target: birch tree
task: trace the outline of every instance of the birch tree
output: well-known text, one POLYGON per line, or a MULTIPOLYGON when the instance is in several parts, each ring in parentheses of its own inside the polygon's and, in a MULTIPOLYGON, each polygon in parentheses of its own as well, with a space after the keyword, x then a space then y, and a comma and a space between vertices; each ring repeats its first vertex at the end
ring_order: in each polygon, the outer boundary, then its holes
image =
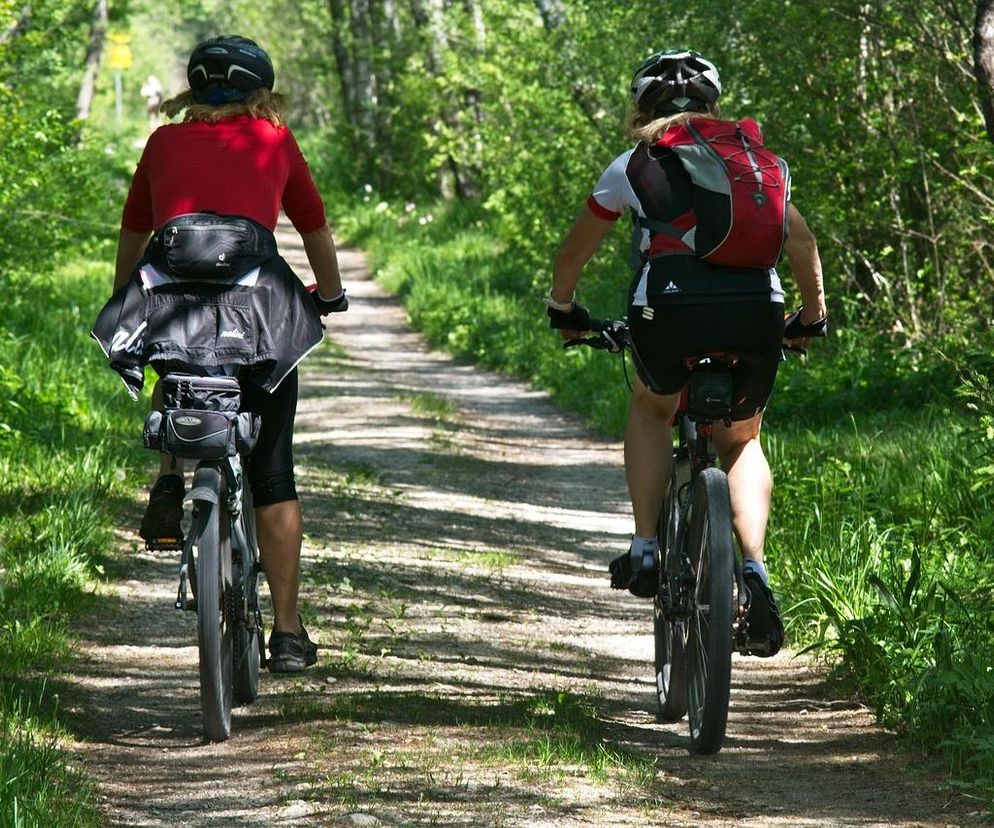
POLYGON ((96 80, 102 57, 108 22, 107 0, 97 0, 92 12, 92 18, 89 41, 86 56, 84 73, 76 105, 77 118, 81 120, 88 119, 96 89, 96 80))

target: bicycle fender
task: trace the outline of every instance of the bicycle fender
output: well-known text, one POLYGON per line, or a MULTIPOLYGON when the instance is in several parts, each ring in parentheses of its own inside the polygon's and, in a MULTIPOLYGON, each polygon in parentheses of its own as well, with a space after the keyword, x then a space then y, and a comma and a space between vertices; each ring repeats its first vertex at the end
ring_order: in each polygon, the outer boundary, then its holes
POLYGON ((220 495, 222 488, 222 480, 220 472, 216 469, 208 466, 202 466, 196 470, 191 490, 185 496, 184 501, 204 501, 216 505, 220 504, 220 495))

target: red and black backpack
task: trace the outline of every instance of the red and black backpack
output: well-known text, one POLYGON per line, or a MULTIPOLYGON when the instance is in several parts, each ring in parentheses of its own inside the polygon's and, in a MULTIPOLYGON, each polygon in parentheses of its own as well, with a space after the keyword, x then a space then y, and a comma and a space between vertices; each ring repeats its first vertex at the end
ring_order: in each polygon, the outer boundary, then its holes
MULTIPOLYGON (((693 211, 679 220, 680 240, 698 257, 719 265, 744 268, 771 268, 780 260, 787 234, 787 207, 790 195, 790 178, 787 163, 765 146, 760 126, 753 120, 728 121, 706 118, 693 118, 667 130, 654 146, 671 150, 689 175, 693 186, 693 211)), ((663 230, 652 220, 639 219, 652 232, 663 230)))

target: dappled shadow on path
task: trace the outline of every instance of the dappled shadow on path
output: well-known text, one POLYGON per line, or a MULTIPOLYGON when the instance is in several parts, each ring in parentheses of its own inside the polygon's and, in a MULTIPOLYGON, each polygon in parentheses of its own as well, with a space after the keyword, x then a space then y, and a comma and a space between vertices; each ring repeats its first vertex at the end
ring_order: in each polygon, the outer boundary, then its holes
POLYGON ((735 658, 728 742, 717 757, 690 757, 686 723, 656 723, 650 604, 607 589, 606 563, 627 545, 630 528, 619 445, 592 437, 528 388, 429 351, 406 327, 402 310, 359 276, 362 263, 342 254, 353 309, 328 321, 334 343, 303 363, 295 452, 306 532, 301 599, 305 623, 320 646, 320 664, 302 676, 262 676, 260 700, 235 712, 232 740, 224 745, 201 745, 195 618, 174 610, 177 556, 143 554, 120 559, 106 602, 85 626, 83 676, 65 679, 65 710, 88 766, 98 774, 115 825, 333 824, 355 810, 373 813, 383 824, 504 825, 652 824, 939 825, 948 819, 940 800, 903 772, 907 763, 859 704, 833 700, 818 669, 784 654, 766 662, 735 658))

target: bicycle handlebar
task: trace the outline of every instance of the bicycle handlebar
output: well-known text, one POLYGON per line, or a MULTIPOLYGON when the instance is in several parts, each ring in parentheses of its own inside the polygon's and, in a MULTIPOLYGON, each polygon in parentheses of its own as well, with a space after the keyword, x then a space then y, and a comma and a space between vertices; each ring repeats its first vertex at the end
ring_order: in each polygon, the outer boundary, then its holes
POLYGON ((591 332, 596 335, 568 340, 563 343, 564 350, 580 346, 584 346, 599 350, 606 350, 612 353, 619 353, 630 346, 630 337, 626 320, 599 320, 591 319, 591 332))
MULTIPOLYGON (((563 349, 567 350, 575 347, 584 346, 599 350, 606 350, 612 353, 620 353, 631 345, 630 333, 626 320, 604 320, 590 319, 590 331, 595 335, 567 340, 563 344, 563 349)), ((807 356, 807 349, 799 346, 783 344, 783 350, 797 353, 803 356, 807 356)))

